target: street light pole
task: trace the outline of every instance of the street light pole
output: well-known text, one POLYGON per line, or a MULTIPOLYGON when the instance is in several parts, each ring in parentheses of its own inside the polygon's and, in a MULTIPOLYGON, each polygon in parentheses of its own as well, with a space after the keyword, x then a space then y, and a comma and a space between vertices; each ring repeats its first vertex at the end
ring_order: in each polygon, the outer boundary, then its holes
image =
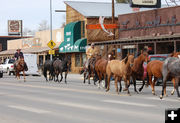
MULTIPOLYGON (((50 0, 50 40, 52 40, 52 0, 50 0)), ((52 54, 50 54, 50 60, 52 60, 52 54)))

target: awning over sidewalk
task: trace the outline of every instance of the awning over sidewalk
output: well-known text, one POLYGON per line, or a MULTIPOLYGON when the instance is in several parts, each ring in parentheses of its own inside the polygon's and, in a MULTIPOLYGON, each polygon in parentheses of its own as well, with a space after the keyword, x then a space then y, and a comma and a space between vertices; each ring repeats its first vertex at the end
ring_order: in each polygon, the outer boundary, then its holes
POLYGON ((74 47, 74 52, 85 52, 86 51, 87 39, 85 38, 81 39, 80 39, 75 42, 74 47))
MULTIPOLYGON (((22 49, 20 50, 24 53, 40 53, 47 52, 49 52, 47 51, 51 49, 48 47, 40 47, 38 48, 30 48, 22 49)), ((12 49, 8 50, 2 51, 1 50, 0 55, 11 55, 15 54, 15 53, 17 49, 12 49)), ((55 49, 58 47, 53 48, 55 49)))
POLYGON ((82 39, 77 40, 74 45, 70 45, 72 44, 66 42, 62 42, 59 47, 59 51, 60 53, 73 52, 85 52, 86 51, 87 39, 86 38, 82 38, 82 39))
POLYGON ((76 22, 72 22, 66 25, 64 29, 64 40, 59 46, 59 53, 64 53, 69 52, 67 53, 74 52, 85 52, 86 49, 85 48, 87 43, 87 39, 85 38, 81 38, 81 24, 84 22, 78 21, 76 22))

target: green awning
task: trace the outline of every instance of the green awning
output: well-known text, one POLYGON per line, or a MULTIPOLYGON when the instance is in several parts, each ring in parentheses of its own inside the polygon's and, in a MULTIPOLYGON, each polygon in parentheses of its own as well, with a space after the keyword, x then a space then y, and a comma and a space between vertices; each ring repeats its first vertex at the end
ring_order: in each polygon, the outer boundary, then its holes
POLYGON ((74 52, 85 52, 86 51, 87 39, 86 38, 82 38, 82 39, 77 40, 74 45, 74 52))
POLYGON ((87 39, 85 38, 81 39, 80 39, 76 41, 74 45, 72 45, 69 43, 65 42, 65 41, 61 43, 59 47, 59 51, 60 53, 71 52, 85 52, 86 51, 87 39))
POLYGON ((76 21, 78 22, 72 22, 66 25, 64 29, 64 42, 61 43, 59 47, 59 51, 60 53, 73 52, 85 52, 86 50, 85 48, 87 44, 87 39, 83 38, 81 40, 81 21, 76 21))
POLYGON ((72 45, 74 45, 75 41, 81 38, 81 21, 76 21, 78 22, 72 22, 66 25, 64 29, 64 41, 67 42, 68 42, 72 45))
POLYGON ((60 44, 59 48, 59 52, 65 52, 65 50, 66 42, 64 41, 60 44))

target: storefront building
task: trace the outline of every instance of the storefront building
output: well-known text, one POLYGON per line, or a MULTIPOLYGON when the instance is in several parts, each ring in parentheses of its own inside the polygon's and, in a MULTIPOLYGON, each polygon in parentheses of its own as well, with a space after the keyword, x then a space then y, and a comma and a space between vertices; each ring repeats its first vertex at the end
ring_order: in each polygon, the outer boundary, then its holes
MULTIPOLYGON (((50 40, 50 31, 48 30, 43 30, 45 31, 36 32, 35 36, 30 38, 25 38, 12 40, 8 40, 7 43, 7 50, 0 52, 0 57, 3 59, 7 58, 11 58, 14 57, 14 54, 18 48, 22 49, 23 54, 24 53, 28 53, 37 54, 37 65, 41 67, 45 61, 45 60, 50 59, 50 56, 48 52, 50 49, 47 45, 47 44, 50 40)), ((61 43, 64 39, 64 28, 60 28, 62 29, 56 29, 52 31, 53 36, 52 39, 56 44, 55 49, 54 47, 55 53, 55 55, 53 55, 53 59, 55 57, 62 57, 59 53, 59 48, 58 48, 61 43)))
POLYGON ((99 46, 110 45, 116 45, 113 47, 117 50, 116 54, 124 58, 128 52, 133 52, 137 55, 144 47, 148 47, 150 51, 151 50, 150 54, 168 54, 173 52, 174 51, 180 51, 180 17, 179 13, 180 9, 180 6, 174 6, 176 7, 172 7, 157 9, 141 12, 133 13, 129 14, 119 15, 118 19, 118 23, 119 27, 118 26, 119 34, 119 38, 115 40, 107 41, 108 40, 100 41, 96 42, 99 46))
MULTIPOLYGON (((80 68, 82 68, 85 61, 86 56, 85 54, 85 50, 89 46, 85 47, 84 46, 85 44, 89 45, 93 42, 97 42, 96 47, 98 47, 100 50, 103 57, 106 57, 108 53, 112 51, 114 47, 115 46, 103 45, 98 45, 97 46, 98 42, 105 41, 109 41, 113 40, 113 37, 109 35, 100 28, 99 19, 100 15, 101 16, 105 17, 104 22, 105 25, 112 24, 112 18, 111 20, 112 14, 112 4, 110 3, 90 2, 70 1, 65 1, 66 7, 66 24, 67 24, 64 31, 64 41, 59 47, 59 52, 64 54, 65 55, 71 56, 72 65, 71 68, 72 72, 79 72, 80 68), (68 29, 72 28, 73 26, 74 28, 74 32, 69 32, 68 29), (78 46, 79 49, 83 43, 82 50, 80 48, 79 51, 75 50, 78 46), (77 45, 78 42, 82 42, 80 46, 77 45)), ((115 4, 115 22, 117 25, 118 21, 118 16, 119 14, 123 14, 132 13, 133 9, 128 5, 130 4, 115 4)), ((119 38, 118 29, 115 30, 115 36, 117 40, 119 38)), ((113 29, 108 29, 108 31, 113 31, 113 29)), ((146 9, 142 9, 141 11, 148 10, 146 9)))

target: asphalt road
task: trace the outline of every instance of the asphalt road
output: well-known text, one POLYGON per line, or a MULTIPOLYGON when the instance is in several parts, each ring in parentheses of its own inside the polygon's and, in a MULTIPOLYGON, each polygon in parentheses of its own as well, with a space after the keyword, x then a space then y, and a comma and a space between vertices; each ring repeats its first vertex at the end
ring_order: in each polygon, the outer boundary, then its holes
POLYGON ((23 80, 17 80, 12 76, 8 76, 6 75, 2 78, 0 78, 0 123, 163 123, 165 120, 165 109, 170 108, 180 108, 180 100, 178 100, 176 93, 173 96, 169 94, 173 87, 167 87, 167 93, 170 95, 162 100, 158 99, 161 92, 161 86, 155 87, 158 96, 153 96, 151 93, 151 87, 144 88, 142 92, 138 94, 133 91, 133 86, 130 86, 131 97, 125 93, 127 92, 121 92, 118 96, 115 92, 114 83, 111 83, 111 89, 108 93, 102 88, 98 90, 97 86, 82 83, 82 76, 75 74, 69 74, 67 79, 68 83, 66 84, 63 82, 59 83, 51 82, 46 82, 43 77, 31 76, 27 76, 27 82, 24 83, 23 80))

